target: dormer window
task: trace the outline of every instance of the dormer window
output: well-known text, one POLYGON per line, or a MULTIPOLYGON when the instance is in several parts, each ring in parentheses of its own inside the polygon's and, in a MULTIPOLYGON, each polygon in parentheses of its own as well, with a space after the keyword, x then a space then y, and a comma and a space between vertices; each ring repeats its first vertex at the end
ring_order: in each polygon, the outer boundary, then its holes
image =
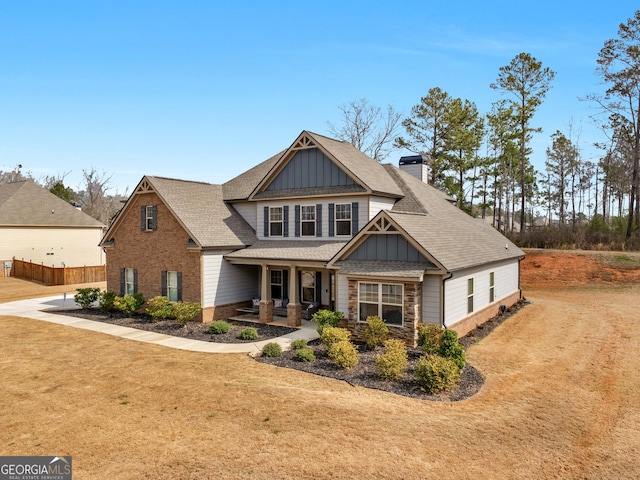
POLYGON ((269 207, 269 236, 274 237, 283 236, 283 207, 269 207))

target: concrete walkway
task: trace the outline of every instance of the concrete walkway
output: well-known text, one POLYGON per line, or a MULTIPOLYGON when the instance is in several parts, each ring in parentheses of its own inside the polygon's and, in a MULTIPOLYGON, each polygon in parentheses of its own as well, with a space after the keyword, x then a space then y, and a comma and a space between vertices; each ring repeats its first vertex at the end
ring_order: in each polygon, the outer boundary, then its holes
POLYGON ((72 308, 77 306, 71 296, 58 295, 56 296, 30 299, 0 304, 0 315, 23 317, 94 331, 142 342, 151 343, 177 349, 201 352, 216 353, 247 353, 255 355, 260 353, 265 344, 275 342, 281 345, 283 349, 288 349, 292 341, 298 339, 312 340, 318 337, 316 326, 313 322, 302 320, 302 326, 296 331, 280 337, 252 343, 240 343, 234 344, 207 342, 177 337, 100 322, 71 317, 47 312, 42 310, 53 308, 72 308))

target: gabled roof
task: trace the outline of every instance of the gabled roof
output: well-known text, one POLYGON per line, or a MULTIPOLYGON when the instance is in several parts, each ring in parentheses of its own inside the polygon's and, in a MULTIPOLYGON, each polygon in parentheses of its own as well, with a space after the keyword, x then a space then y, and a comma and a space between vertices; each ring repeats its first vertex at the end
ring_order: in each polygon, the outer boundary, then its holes
POLYGON ((45 189, 37 185, 31 180, 0 185, 0 226, 64 227, 85 228, 104 228, 103 224, 45 189))
POLYGON ((120 214, 104 237, 103 242, 109 241, 117 228, 118 222, 134 195, 147 192, 155 192, 182 225, 196 245, 203 248, 239 248, 254 243, 256 239, 255 232, 234 208, 223 201, 223 186, 199 182, 172 179, 160 177, 145 176, 138 185, 120 214))
POLYGON ((274 195, 264 190, 300 149, 317 148, 330 158, 339 168, 355 181, 356 185, 339 187, 299 189, 285 194, 289 196, 299 196, 306 195, 313 196, 326 194, 369 193, 395 197, 400 197, 402 192, 395 183, 391 181, 383 166, 360 151, 347 142, 339 141, 308 131, 303 131, 289 148, 224 184, 224 200, 240 200, 256 198, 270 198, 274 195))

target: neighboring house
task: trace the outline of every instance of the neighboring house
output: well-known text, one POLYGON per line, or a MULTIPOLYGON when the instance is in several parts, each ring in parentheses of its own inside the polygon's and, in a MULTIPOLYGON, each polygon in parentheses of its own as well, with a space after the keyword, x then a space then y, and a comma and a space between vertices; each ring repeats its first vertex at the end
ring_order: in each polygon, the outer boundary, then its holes
POLYGON ((30 180, 0 185, 0 259, 3 263, 14 258, 53 267, 72 267, 105 265, 105 255, 99 244, 104 233, 105 225, 89 216, 70 204, 30 180))
POLYGON ((415 343, 418 322, 435 323, 454 328, 462 335, 498 313, 501 305, 510 306, 521 298, 518 264, 525 254, 493 228, 457 209, 448 197, 421 179, 427 170, 405 158, 400 168, 375 162, 349 144, 303 130, 290 147, 222 185, 218 185, 146 176, 142 179, 101 241, 107 256, 107 287, 119 293, 141 292, 147 298, 162 294, 172 300, 198 301, 203 305, 203 321, 235 316, 237 310, 249 307, 254 297, 261 321, 272 321, 274 311, 286 314, 289 325, 300 325, 301 313, 312 301, 326 308, 343 312, 349 328, 360 338, 367 315, 379 315, 385 320, 394 336, 415 343))

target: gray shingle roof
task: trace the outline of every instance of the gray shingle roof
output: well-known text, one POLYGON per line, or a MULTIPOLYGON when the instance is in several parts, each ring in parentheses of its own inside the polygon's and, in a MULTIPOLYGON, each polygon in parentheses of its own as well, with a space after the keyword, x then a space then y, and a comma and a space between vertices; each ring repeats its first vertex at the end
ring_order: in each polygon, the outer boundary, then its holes
POLYGON ((345 246, 346 242, 329 241, 279 240, 260 240, 247 248, 225 255, 225 258, 287 260, 300 261, 305 260, 326 262, 330 260, 341 248, 345 246))
POLYGON ((286 150, 284 150, 259 164, 236 177, 227 182, 222 185, 223 189, 223 196, 225 201, 240 200, 247 199, 258 184, 274 166, 286 150))
POLYGON ((394 261, 396 262, 382 261, 352 260, 341 261, 335 264, 340 267, 341 274, 368 276, 378 276, 404 278, 420 278, 424 274, 426 270, 438 270, 431 262, 408 262, 394 261))
POLYGON ((398 201, 388 213, 393 220, 449 271, 525 256, 519 248, 490 225, 482 220, 470 216, 450 203, 442 192, 393 166, 387 166, 388 172, 396 179, 401 187, 411 199, 406 202, 398 201))
POLYGON ((105 227, 102 223, 86 214, 47 190, 37 185, 30 180, 0 185, 0 226, 36 226, 90 228, 100 228, 105 227))
POLYGON ((255 233, 249 225, 233 207, 223 201, 223 186, 204 183, 147 176, 146 178, 160 197, 183 225, 197 244, 206 248, 240 247, 255 242, 256 238, 255 233))

